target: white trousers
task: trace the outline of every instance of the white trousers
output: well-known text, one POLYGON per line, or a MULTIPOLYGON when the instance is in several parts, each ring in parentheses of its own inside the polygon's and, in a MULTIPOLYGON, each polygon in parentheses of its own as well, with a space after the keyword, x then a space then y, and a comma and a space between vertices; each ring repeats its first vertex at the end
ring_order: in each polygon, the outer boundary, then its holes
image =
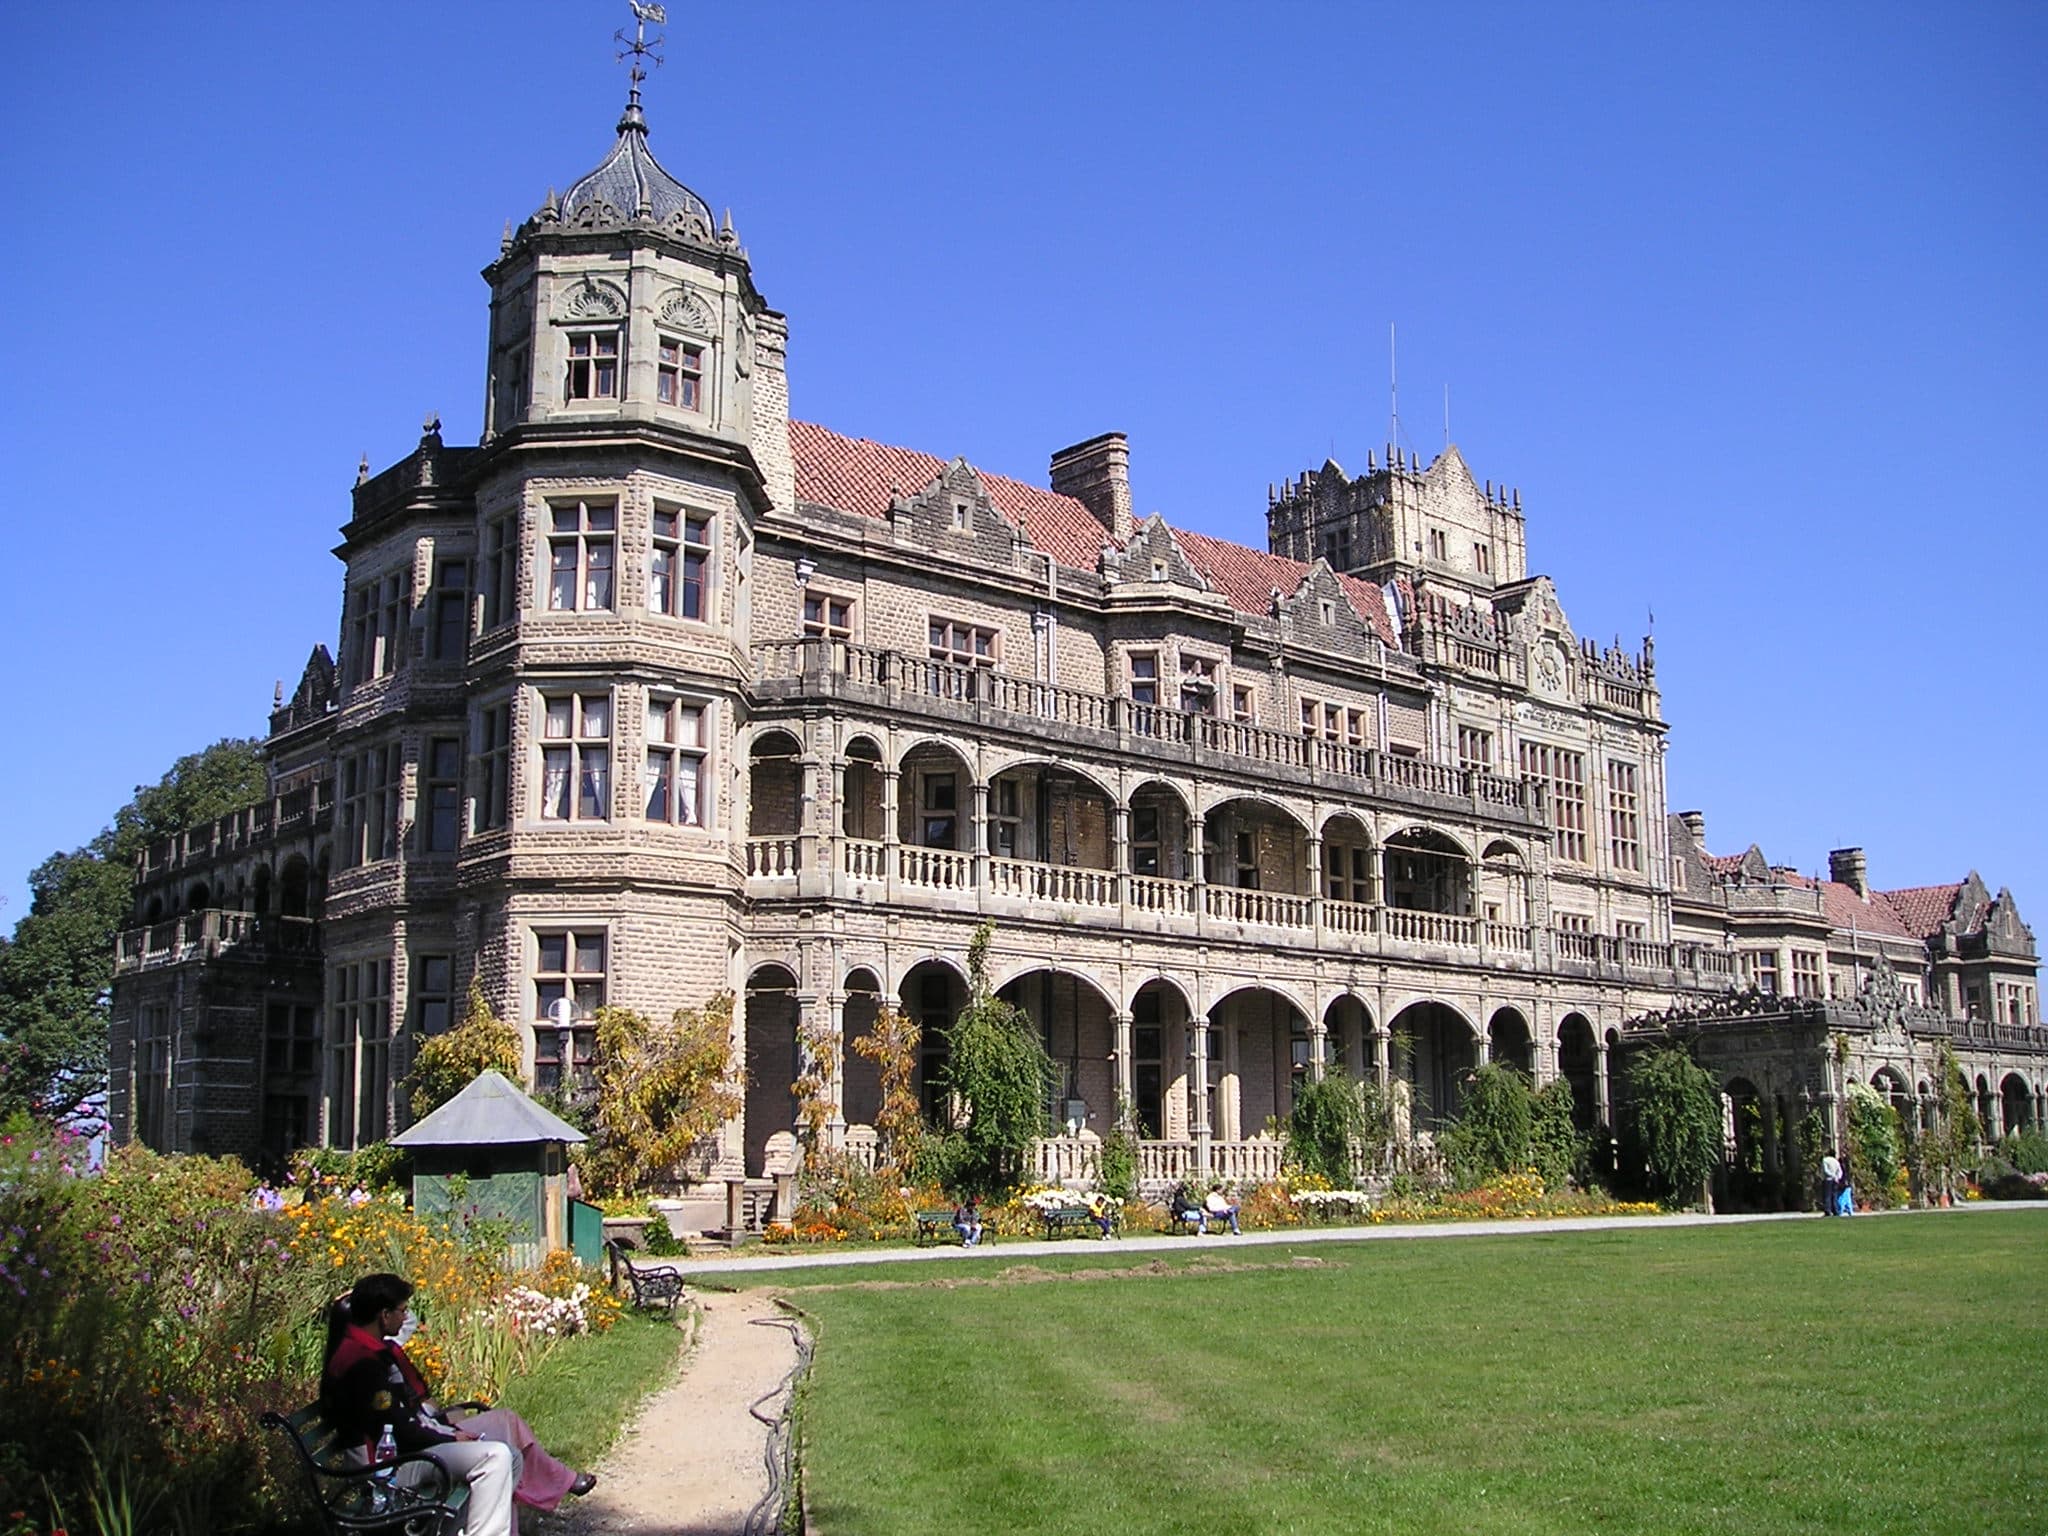
MULTIPOLYGON (((421 1453, 444 1468, 457 1482, 467 1482, 470 1492, 461 1529, 470 1536, 516 1536, 513 1495, 521 1473, 520 1455, 513 1447, 497 1442, 471 1441, 433 1446, 421 1453)), ((400 1469, 402 1481, 425 1481, 423 1469, 414 1479, 404 1476, 409 1469, 400 1469)))

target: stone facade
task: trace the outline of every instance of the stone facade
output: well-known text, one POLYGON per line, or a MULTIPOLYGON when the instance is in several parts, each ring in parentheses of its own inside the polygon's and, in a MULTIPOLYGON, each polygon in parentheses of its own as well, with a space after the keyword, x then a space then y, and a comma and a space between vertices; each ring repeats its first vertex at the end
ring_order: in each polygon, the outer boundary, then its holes
MULTIPOLYGON (((1111 432, 1051 455, 1050 489, 788 419, 787 322, 762 299, 737 234, 652 159, 636 91, 607 160, 515 230, 484 274, 491 296, 483 441, 450 447, 430 420, 413 454, 357 485, 338 553, 345 569, 338 661, 321 647, 272 719, 273 801, 151 853, 138 872, 138 930, 123 937, 115 1002, 116 1134, 273 1159, 302 1138, 354 1146, 400 1129, 412 1043, 454 1019, 471 980, 526 1033, 528 1076, 544 1089, 587 1062, 598 1003, 665 1014, 731 991, 748 1104, 709 1158, 729 1176, 771 1175, 787 1162, 801 1041, 858 1036, 886 1000, 927 1024, 926 1078, 939 1068, 975 925, 993 921, 992 981, 1034 1016, 1065 1076, 1041 1168, 1080 1177, 1123 1100, 1144 1126, 1146 1175, 1272 1173, 1295 1085, 1330 1066, 1410 1080, 1423 1127, 1454 1113, 1466 1072, 1489 1058, 1571 1081, 1587 1126, 1611 1119, 1614 1052, 1647 1016, 1703 1009, 1765 975, 1780 996, 1807 979, 1850 999, 1881 956, 1954 1043, 1996 1084, 2017 1073, 2038 1124, 2044 1072, 2031 934, 1973 879, 1925 934, 1891 902, 1860 931, 1823 885, 1707 856, 1697 823, 1666 815, 1664 721, 1653 656, 1580 640, 1549 577, 1529 574, 1521 495, 1475 479, 1454 447, 1427 465, 1391 449, 1353 480, 1334 461, 1268 492, 1266 551, 1132 516, 1129 444, 1111 432)), ((874 1069, 843 1051, 830 1134, 856 1153, 873 1144, 874 1069)))

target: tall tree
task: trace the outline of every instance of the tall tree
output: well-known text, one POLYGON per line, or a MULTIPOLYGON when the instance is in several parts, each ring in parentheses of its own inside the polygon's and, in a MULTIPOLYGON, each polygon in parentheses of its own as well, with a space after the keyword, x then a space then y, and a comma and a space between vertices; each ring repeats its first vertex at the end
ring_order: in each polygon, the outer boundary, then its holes
POLYGON ((1059 1075, 1026 1011, 996 997, 988 983, 986 961, 994 928, 985 922, 975 932, 969 946, 970 1000, 949 1031, 945 1086, 959 1101, 966 1120, 956 1133, 958 1150, 952 1162, 953 1177, 963 1189, 989 1197, 1006 1193, 1023 1181, 1032 1144, 1049 1130, 1049 1106, 1059 1075))
POLYGON ((155 785, 141 786, 102 832, 82 848, 49 856, 29 877, 32 904, 0 951, 0 1120, 17 1110, 68 1123, 91 1118, 104 1096, 107 1065, 107 1023, 116 936, 132 910, 133 860, 149 843, 261 797, 266 780, 258 742, 226 738, 201 751, 179 758, 155 785))

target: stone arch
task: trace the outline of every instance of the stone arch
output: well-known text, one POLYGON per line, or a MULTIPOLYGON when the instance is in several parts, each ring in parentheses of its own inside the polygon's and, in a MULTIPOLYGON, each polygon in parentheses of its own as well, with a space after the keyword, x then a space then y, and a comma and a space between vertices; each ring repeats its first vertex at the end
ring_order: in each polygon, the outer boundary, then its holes
POLYGON ((147 924, 153 925, 164 918, 164 902, 160 895, 152 894, 148 899, 143 912, 143 921, 147 924))
POLYGON ((903 845, 962 853, 972 852, 974 778, 969 759, 956 744, 927 737, 902 754, 899 785, 898 838, 903 845))
POLYGON ((991 857, 1109 871, 1114 864, 1114 795, 1098 778, 1038 756, 1020 757, 990 775, 988 783, 988 851, 991 857))
POLYGON ((872 1033, 884 1000, 878 971, 865 965, 850 968, 843 979, 841 1088, 843 1116, 849 1124, 874 1125, 881 1103, 880 1073, 877 1064, 853 1049, 854 1042, 872 1033))
POLYGON ((1186 1025, 1193 1012, 1189 991, 1173 978, 1156 974, 1141 982, 1130 999, 1132 1060, 1131 1075, 1133 1102, 1142 1136, 1151 1139, 1188 1135, 1186 1064, 1193 1052, 1186 1025))
POLYGON ((2009 1072, 2001 1081, 1999 1088, 2000 1126, 2003 1134, 2018 1134, 2033 1129, 2033 1093, 2019 1072, 2009 1072))
POLYGON ((1496 839, 1486 844, 1477 873, 1477 911, 1486 920, 1520 928, 1526 927, 1530 919, 1529 887, 1530 883, 1528 863, 1521 849, 1506 839, 1496 839))
POLYGON ((1536 1057, 1534 1037, 1526 1018, 1518 1007, 1504 1006, 1495 1010, 1489 1022, 1487 1032, 1489 1061, 1512 1067, 1521 1072, 1533 1082, 1536 1074, 1536 1057))
POLYGON ((796 1107, 791 1088, 797 1074, 797 1035, 800 1010, 795 973, 780 962, 764 962, 750 970, 745 987, 745 1057, 747 1074, 743 1129, 745 1168, 751 1177, 765 1173, 769 1138, 779 1133, 789 1133, 795 1123, 796 1107))
MULTIPOLYGON (((1143 879, 1187 880, 1192 876, 1191 859, 1194 821, 1189 800, 1181 786, 1157 777, 1143 780, 1133 788, 1128 796, 1126 826, 1128 872, 1143 879)), ((1142 904, 1146 888, 1140 886, 1133 895, 1142 904)))
POLYGON ((885 837, 884 757, 882 747, 871 735, 859 734, 846 744, 841 778, 840 831, 845 837, 880 843, 885 837))
POLYGON ((1594 1030, 1590 1022, 1582 1013, 1570 1012, 1561 1019, 1557 1028, 1558 1076, 1568 1084, 1572 1094, 1574 1127, 1583 1133, 1591 1132, 1597 1123, 1599 1103, 1597 1084, 1599 1061, 1594 1030))
POLYGON ((188 887, 185 896, 184 910, 189 913, 195 913, 205 910, 210 905, 211 893, 208 884, 203 881, 196 881, 188 887))
POLYGON ((1471 1020, 1453 1005, 1433 998, 1410 1003, 1395 1014, 1391 1024, 1396 1047, 1396 1069, 1411 1089, 1413 1124, 1419 1129, 1437 1131, 1456 1117, 1468 1080, 1477 1063, 1477 1031, 1471 1020))
POLYGON ((793 838, 800 830, 803 783, 802 745, 792 732, 778 727, 766 727, 754 732, 745 749, 749 783, 747 834, 750 838, 765 837, 793 838))
POLYGON ((285 862, 279 878, 279 915, 289 918, 304 918, 309 916, 310 867, 304 855, 293 853, 285 862))
MULTIPOLYGON (((1342 809, 1326 816, 1321 825, 1322 869, 1317 874, 1322 896, 1332 902, 1343 902, 1359 908, 1375 904, 1378 899, 1379 851, 1370 826, 1361 814, 1342 809)), ((1335 926, 1345 926, 1340 917, 1335 926)))
POLYGON ((1087 1129, 1105 1137, 1114 1126, 1115 1086, 1111 1053, 1113 1048, 1112 1001, 1093 978, 1071 968, 1032 963, 1020 966, 995 988, 996 995, 1029 1015, 1061 1076, 1053 1095, 1053 1121, 1070 1131, 1087 1129))
POLYGON ((1374 1022, 1371 1010, 1363 999, 1351 992, 1340 992, 1330 999, 1323 1012, 1330 1061, 1352 1078, 1362 1081, 1376 1076, 1376 1054, 1373 1047, 1374 1022))
POLYGON ((1207 1014, 1212 1032, 1209 1059, 1211 1133, 1225 1140, 1245 1139, 1260 1132, 1270 1118, 1285 1119, 1292 1109, 1295 1085, 1307 1077, 1310 1011, 1290 988, 1264 981, 1235 986, 1210 1003, 1207 1014))
POLYGON ((1871 1086, 1888 1100, 1894 1110, 1908 1124, 1913 1124, 1913 1100, 1904 1077, 1895 1067, 1885 1065, 1878 1068, 1871 1078, 1871 1086))
POLYGON ((1420 825, 1406 828, 1384 840, 1382 859, 1382 900, 1390 908, 1457 916, 1471 916, 1473 908, 1473 872, 1468 852, 1458 840, 1438 829, 1420 825))
POLYGON ((943 1087, 943 1072, 948 1060, 951 1026, 968 1000, 967 978, 959 965, 948 957, 928 957, 910 965, 897 986, 901 1009, 919 1026, 921 1034, 915 1084, 926 1119, 932 1124, 944 1123, 947 1109, 943 1087))
POLYGON ((1307 895, 1311 878, 1306 866, 1308 828, 1298 816, 1277 801, 1263 796, 1225 792, 1210 805, 1202 819, 1206 882, 1211 886, 1266 891, 1282 895, 1307 895))
POLYGON ((266 861, 257 863, 253 871, 251 907, 258 916, 270 915, 273 877, 270 864, 266 861))

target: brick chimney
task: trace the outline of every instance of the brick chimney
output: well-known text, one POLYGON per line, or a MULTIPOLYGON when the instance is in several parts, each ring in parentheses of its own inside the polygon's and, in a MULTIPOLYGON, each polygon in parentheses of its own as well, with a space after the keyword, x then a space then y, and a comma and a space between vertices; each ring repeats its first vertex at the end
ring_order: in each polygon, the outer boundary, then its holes
POLYGON ((1051 457, 1051 483, 1053 491, 1070 496, 1086 505, 1119 545, 1127 542, 1135 529, 1128 475, 1129 457, 1126 434, 1111 431, 1056 452, 1051 457))
POLYGON ((1679 821, 1686 827, 1696 847, 1703 855, 1706 851, 1703 812, 1697 810, 1681 811, 1678 815, 1679 821))
POLYGON ((1830 878, 1836 882, 1848 886, 1862 899, 1867 901, 1869 897, 1865 853, 1861 848, 1832 850, 1829 855, 1830 878))

